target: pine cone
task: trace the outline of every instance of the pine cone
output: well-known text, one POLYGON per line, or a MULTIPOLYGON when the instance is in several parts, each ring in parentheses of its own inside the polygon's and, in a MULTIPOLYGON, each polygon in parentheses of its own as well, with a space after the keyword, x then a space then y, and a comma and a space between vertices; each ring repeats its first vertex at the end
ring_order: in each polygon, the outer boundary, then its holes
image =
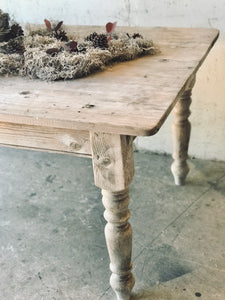
POLYGON ((134 33, 132 37, 134 38, 132 39, 141 38, 143 39, 143 36, 142 35, 138 33, 134 33))
POLYGON ((108 43, 107 36, 104 34, 101 34, 97 35, 94 39, 93 44, 95 48, 100 47, 98 48, 104 49, 108 48, 108 43))
POLYGON ((59 52, 60 50, 57 48, 50 48, 46 50, 46 53, 52 56, 52 57, 56 56, 59 52))
POLYGON ((96 32, 94 32, 92 33, 85 38, 88 42, 89 41, 93 42, 94 40, 98 35, 96 32))
POLYGON ((9 39, 7 40, 12 39, 13 39, 20 36, 23 36, 24 34, 22 27, 19 24, 15 23, 17 24, 13 24, 11 27, 7 37, 9 39))
POLYGON ((54 31, 53 33, 53 37, 54 37, 59 40, 67 42, 68 40, 68 38, 65 31, 63 30, 57 30, 59 31, 54 31))
POLYGON ((25 49, 22 41, 16 40, 11 39, 7 44, 6 50, 8 54, 12 54, 16 53, 19 54, 23 54, 25 51, 25 49))

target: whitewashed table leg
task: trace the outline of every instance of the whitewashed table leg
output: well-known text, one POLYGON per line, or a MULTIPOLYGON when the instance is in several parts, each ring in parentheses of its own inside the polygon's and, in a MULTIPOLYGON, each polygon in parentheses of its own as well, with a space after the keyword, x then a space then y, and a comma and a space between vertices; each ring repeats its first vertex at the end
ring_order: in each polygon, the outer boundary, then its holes
POLYGON ((172 125, 173 147, 173 158, 174 160, 171 166, 171 170, 173 174, 176 185, 184 185, 186 177, 189 171, 189 167, 187 162, 188 154, 188 149, 190 137, 191 125, 188 119, 191 113, 190 110, 192 89, 194 85, 195 81, 195 75, 189 81, 186 86, 185 90, 176 104, 173 111, 174 115, 174 120, 172 125))
POLYGON ((105 234, 107 246, 110 258, 110 268, 112 272, 110 280, 111 287, 115 291, 118 300, 129 300, 131 292, 135 282, 133 274, 131 273, 132 265, 131 261, 132 247, 132 228, 128 221, 130 214, 128 207, 129 203, 129 185, 134 175, 133 154, 133 138, 128 136, 123 136, 111 134, 97 133, 90 133, 91 140, 93 165, 95 180, 95 184, 102 189, 103 201, 105 208, 104 216, 107 222, 105 229, 105 234))
POLYGON ((120 192, 111 192, 103 190, 102 192, 103 196, 103 203, 106 209, 104 214, 105 218, 108 222, 105 228, 105 235, 111 263, 110 264, 110 268, 112 272, 110 282, 111 286, 116 293, 118 300, 126 300, 130 299, 130 292, 133 287, 134 283, 134 278, 131 272, 132 266, 131 261, 132 239, 132 230, 131 226, 128 222, 130 215, 128 208, 129 202, 129 196, 128 189, 120 192))

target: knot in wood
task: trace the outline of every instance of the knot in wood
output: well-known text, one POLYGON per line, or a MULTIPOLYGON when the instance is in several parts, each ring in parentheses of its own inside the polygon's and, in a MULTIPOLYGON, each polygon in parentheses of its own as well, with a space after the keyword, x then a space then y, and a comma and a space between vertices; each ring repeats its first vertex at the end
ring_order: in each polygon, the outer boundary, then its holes
POLYGON ((98 155, 96 155, 95 164, 99 166, 108 167, 111 163, 111 159, 108 157, 101 157, 98 155))
POLYGON ((71 142, 70 144, 70 148, 71 148, 78 151, 82 148, 82 145, 81 145, 76 142, 71 142))

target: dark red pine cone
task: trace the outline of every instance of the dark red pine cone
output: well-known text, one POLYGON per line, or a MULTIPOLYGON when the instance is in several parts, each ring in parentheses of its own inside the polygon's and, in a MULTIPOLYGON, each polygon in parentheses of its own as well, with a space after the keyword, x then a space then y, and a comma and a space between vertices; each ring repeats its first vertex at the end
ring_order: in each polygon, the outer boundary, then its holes
POLYGON ((94 40, 98 35, 96 32, 94 32, 92 33, 85 38, 88 42, 89 41, 93 42, 94 40))
POLYGON ((56 53, 57 55, 60 50, 57 48, 50 48, 46 50, 46 53, 52 56, 52 57, 56 56, 56 53))
POLYGON ((25 35, 24 34, 22 27, 18 24, 16 23, 12 25, 9 32, 7 38, 9 39, 7 40, 12 39, 13 39, 17 37, 25 35))
POLYGON ((142 35, 138 33, 134 33, 132 37, 134 38, 132 39, 141 38, 143 39, 143 36, 142 35))
POLYGON ((53 33, 53 37, 54 37, 59 40, 67 42, 68 40, 68 38, 65 31, 63 30, 57 30, 59 31, 54 31, 53 33))
POLYGON ((23 42, 19 40, 11 39, 7 44, 6 48, 6 52, 9 54, 15 54, 13 53, 22 54, 25 52, 25 48, 23 42))
POLYGON ((97 35, 94 39, 93 44, 95 48, 99 48, 104 49, 108 48, 108 40, 106 35, 104 34, 101 34, 97 35))

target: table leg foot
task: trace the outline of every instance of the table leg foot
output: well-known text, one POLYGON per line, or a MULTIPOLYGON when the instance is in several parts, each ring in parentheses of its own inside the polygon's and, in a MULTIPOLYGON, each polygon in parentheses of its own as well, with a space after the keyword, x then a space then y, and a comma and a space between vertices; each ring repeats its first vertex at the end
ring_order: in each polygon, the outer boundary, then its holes
POLYGON ((133 274, 131 272, 132 266, 131 262, 132 242, 132 228, 128 221, 130 215, 130 211, 128 210, 129 200, 129 196, 128 189, 118 192, 111 192, 103 190, 102 192, 103 196, 103 204, 106 210, 105 211, 104 216, 107 222, 108 222, 105 228, 105 233, 106 241, 111 263, 110 264, 110 269, 112 273, 110 280, 111 287, 115 291, 118 300, 130 300, 130 294, 135 282, 133 274))
POLYGON ((171 170, 174 177, 175 185, 184 185, 186 177, 189 171, 189 167, 187 162, 189 141, 190 139, 191 125, 188 119, 190 115, 190 111, 191 97, 192 89, 195 82, 195 76, 187 83, 186 89, 178 101, 174 109, 174 120, 172 125, 173 143, 173 158, 174 160, 171 166, 171 170))
POLYGON ((123 291, 118 292, 120 291, 115 291, 117 298, 117 300, 130 300, 131 298, 130 291, 126 292, 121 292, 123 291))

